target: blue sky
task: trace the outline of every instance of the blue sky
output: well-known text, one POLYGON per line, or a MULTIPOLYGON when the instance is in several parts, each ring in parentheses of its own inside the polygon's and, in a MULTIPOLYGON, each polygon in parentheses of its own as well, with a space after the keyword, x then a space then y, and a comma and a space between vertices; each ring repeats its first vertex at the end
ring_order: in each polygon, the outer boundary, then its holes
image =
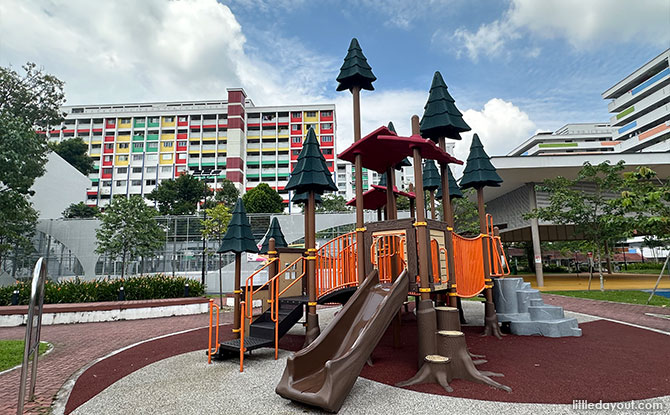
MULTIPOLYGON (((415 2, 392 0, 325 1, 287 0, 143 0, 90 1, 86 0, 6 0, 0 3, 0 64, 17 67, 32 60, 65 81, 68 104, 223 98, 227 87, 244 87, 257 105, 329 102, 337 104, 339 151, 351 142, 351 100, 349 92, 335 92, 335 78, 351 38, 357 36, 378 80, 375 91, 362 93, 363 133, 393 120, 400 133, 409 133, 409 116, 422 112, 434 70, 441 71, 459 108, 474 131, 478 132, 490 154, 504 154, 539 130, 554 130, 569 122, 608 121, 607 105, 600 93, 670 46, 670 3, 666 0, 514 0, 504 1, 430 0, 415 2)), ((456 157, 466 156, 470 135, 456 145, 456 157)))

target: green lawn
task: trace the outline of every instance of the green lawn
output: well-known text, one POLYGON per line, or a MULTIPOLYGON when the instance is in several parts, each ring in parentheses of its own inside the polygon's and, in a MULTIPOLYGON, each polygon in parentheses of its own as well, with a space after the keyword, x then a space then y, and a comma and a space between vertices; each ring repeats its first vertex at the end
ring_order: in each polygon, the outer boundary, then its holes
MULTIPOLYGON (((583 298, 633 304, 640 304, 645 305, 649 297, 650 293, 634 290, 607 290, 603 292, 596 290, 592 290, 590 291, 549 291, 543 293, 583 298)), ((652 299, 649 305, 660 306, 670 306, 670 298, 655 295, 652 299)))
MULTIPOLYGON (((623 266, 622 266, 619 271, 615 273, 638 274, 649 274, 658 276, 659 275, 661 270, 659 269, 633 269, 625 270, 623 266)), ((667 276, 668 270, 667 272, 667 268, 664 272, 664 276, 667 276)))
MULTIPOLYGON (((0 340, 0 371, 6 370, 21 364, 22 363, 24 348, 24 341, 20 340, 0 340)), ((49 347, 49 343, 42 342, 39 347, 39 351, 40 355, 44 354, 49 347)))

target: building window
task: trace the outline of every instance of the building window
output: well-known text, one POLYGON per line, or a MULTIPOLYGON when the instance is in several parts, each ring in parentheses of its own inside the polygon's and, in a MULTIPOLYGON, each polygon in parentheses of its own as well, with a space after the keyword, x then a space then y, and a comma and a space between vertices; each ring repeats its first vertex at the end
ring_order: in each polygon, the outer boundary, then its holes
POLYGON ((114 145, 113 143, 106 143, 104 146, 105 149, 113 149, 114 145))
POLYGON ((141 186, 142 181, 140 180, 132 180, 131 182, 132 186, 141 186))
POLYGON ((322 149, 324 155, 331 155, 333 154, 333 150, 332 148, 322 149))
POLYGON ((167 123, 175 122, 174 121, 174 117, 170 117, 172 116, 168 117, 164 117, 164 121, 167 123))
POLYGON ((133 155, 133 161, 139 161, 143 160, 143 155, 139 154, 137 155, 133 155))
POLYGON ((292 155, 295 156, 299 156, 299 155, 301 151, 302 150, 292 150, 292 155))
POLYGON ((323 143, 328 142, 328 143, 333 142, 333 136, 322 136, 321 138, 321 142, 323 143))
POLYGON ((183 147, 187 146, 187 141, 178 141, 176 146, 183 147))
POLYGON ((118 161, 121 162, 127 162, 128 160, 128 155, 119 155, 118 157, 118 161))
POLYGON ((117 168, 117 174, 127 174, 127 169, 128 171, 127 167, 119 167, 121 168, 117 168))
POLYGON ((152 179, 149 179, 145 181, 146 186, 154 186, 156 184, 156 180, 152 179))
POLYGON ((316 117, 316 111, 307 111, 306 113, 306 117, 316 117))
MULTIPOLYGON (((133 143, 133 148, 136 149, 143 149, 144 145, 144 143, 140 142, 138 143, 133 143)), ((136 160, 135 156, 133 156, 133 160, 136 160)))
POLYGON ((166 161, 168 160, 172 160, 172 154, 162 154, 161 157, 161 159, 166 161))
POLYGON ((156 150, 158 147, 158 143, 156 142, 150 142, 148 143, 147 144, 147 149, 156 150))
POLYGON ((133 167, 132 169, 132 173, 142 173, 142 168, 140 167, 133 167))
POLYGON ((111 183, 113 182, 110 181, 103 181, 102 183, 102 187, 111 187, 111 183))
POLYGON ((302 141, 302 137, 298 137, 300 136, 296 137, 292 137, 291 141, 293 142, 291 143, 301 143, 302 141))
POLYGON ((111 162, 112 160, 112 156, 107 155, 103 157, 103 161, 106 162, 111 162))
POLYGON ((170 173, 172 171, 172 167, 170 166, 162 166, 161 168, 161 172, 164 173, 170 173))
POLYGON ((173 146, 173 142, 169 141, 165 141, 167 142, 162 142, 163 147, 168 148, 174 147, 173 146))
POLYGON ((111 176, 112 172, 112 168, 103 168, 102 173, 105 174, 110 174, 111 176))
POLYGON ((301 112, 292 112, 291 115, 292 118, 299 118, 297 119, 301 118, 301 112))
POLYGON ((146 167, 146 173, 156 173, 157 169, 156 166, 148 166, 150 167, 146 167))
POLYGON ((306 124, 305 127, 306 131, 307 131, 311 128, 315 130, 316 133, 316 127, 318 127, 314 124, 306 124))
POLYGON ((325 129, 332 129, 332 123, 324 123, 323 125, 322 123, 322 128, 325 129))
POLYGON ((301 126, 298 124, 293 124, 291 128, 293 132, 294 131, 299 131, 301 130, 301 126))
POLYGON ((328 117, 332 116, 332 111, 321 111, 321 116, 324 117, 328 117))
POLYGON ((129 124, 131 122, 130 119, 131 118, 122 118, 120 122, 122 123, 120 124, 129 124))
POLYGON ((185 116, 179 116, 178 119, 179 122, 185 122, 187 121, 187 117, 185 116))
POLYGON ((157 123, 159 122, 159 118, 157 117, 151 117, 150 119, 149 117, 149 122, 152 123, 157 123))
POLYGON ((129 143, 119 143, 118 145, 119 149, 128 149, 129 147, 129 143))
POLYGON ((118 187, 122 187, 126 186, 126 181, 124 180, 117 180, 116 182, 116 186, 118 187))

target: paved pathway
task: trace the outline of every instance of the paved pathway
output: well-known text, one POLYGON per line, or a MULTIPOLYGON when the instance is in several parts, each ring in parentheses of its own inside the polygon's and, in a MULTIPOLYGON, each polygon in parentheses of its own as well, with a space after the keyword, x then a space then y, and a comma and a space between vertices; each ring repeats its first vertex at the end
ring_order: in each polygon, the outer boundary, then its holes
MULTIPOLYGON (((47 414, 54 396, 68 378, 85 365, 118 349, 154 337, 208 325, 208 314, 194 315, 139 320, 65 325, 43 326, 41 339, 54 344, 54 350, 39 361, 35 402, 25 404, 27 414, 47 414)), ((20 371, 14 370, 0 376, 0 414, 11 414, 16 412, 20 371)), ((24 339, 25 327, 0 328, 0 339, 24 339)), ((232 313, 224 313, 222 324, 232 322, 232 313)))
POLYGON ((587 314, 652 328, 670 333, 670 319, 649 316, 644 313, 648 313, 670 315, 670 308, 664 307, 629 304, 611 302, 579 298, 547 294, 542 294, 545 303, 562 307, 566 310, 587 314))

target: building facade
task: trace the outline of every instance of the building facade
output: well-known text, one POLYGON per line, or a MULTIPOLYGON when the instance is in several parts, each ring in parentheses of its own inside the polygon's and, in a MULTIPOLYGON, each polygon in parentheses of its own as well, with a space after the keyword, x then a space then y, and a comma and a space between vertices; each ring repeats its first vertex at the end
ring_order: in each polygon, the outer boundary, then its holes
POLYGON ((541 132, 536 134, 510 152, 508 156, 584 155, 596 153, 670 152, 670 86, 670 49, 668 49, 601 94, 604 99, 609 100, 608 111, 612 114, 609 122, 595 123, 568 124, 555 132, 541 132))
POLYGON ((287 204, 290 196, 284 188, 302 147, 302 142, 309 128, 314 128, 331 173, 335 171, 334 162, 336 155, 336 118, 334 104, 256 107, 241 88, 227 89, 227 100, 220 100, 75 106, 62 107, 66 115, 62 127, 43 132, 53 141, 81 137, 88 146, 88 153, 94 160, 96 171, 89 176, 91 184, 86 193, 86 204, 104 207, 115 197, 134 195, 147 196, 161 181, 175 178, 184 173, 193 174, 202 178, 214 189, 220 188, 222 179, 226 178, 232 181, 242 193, 264 182, 279 192, 287 204))

